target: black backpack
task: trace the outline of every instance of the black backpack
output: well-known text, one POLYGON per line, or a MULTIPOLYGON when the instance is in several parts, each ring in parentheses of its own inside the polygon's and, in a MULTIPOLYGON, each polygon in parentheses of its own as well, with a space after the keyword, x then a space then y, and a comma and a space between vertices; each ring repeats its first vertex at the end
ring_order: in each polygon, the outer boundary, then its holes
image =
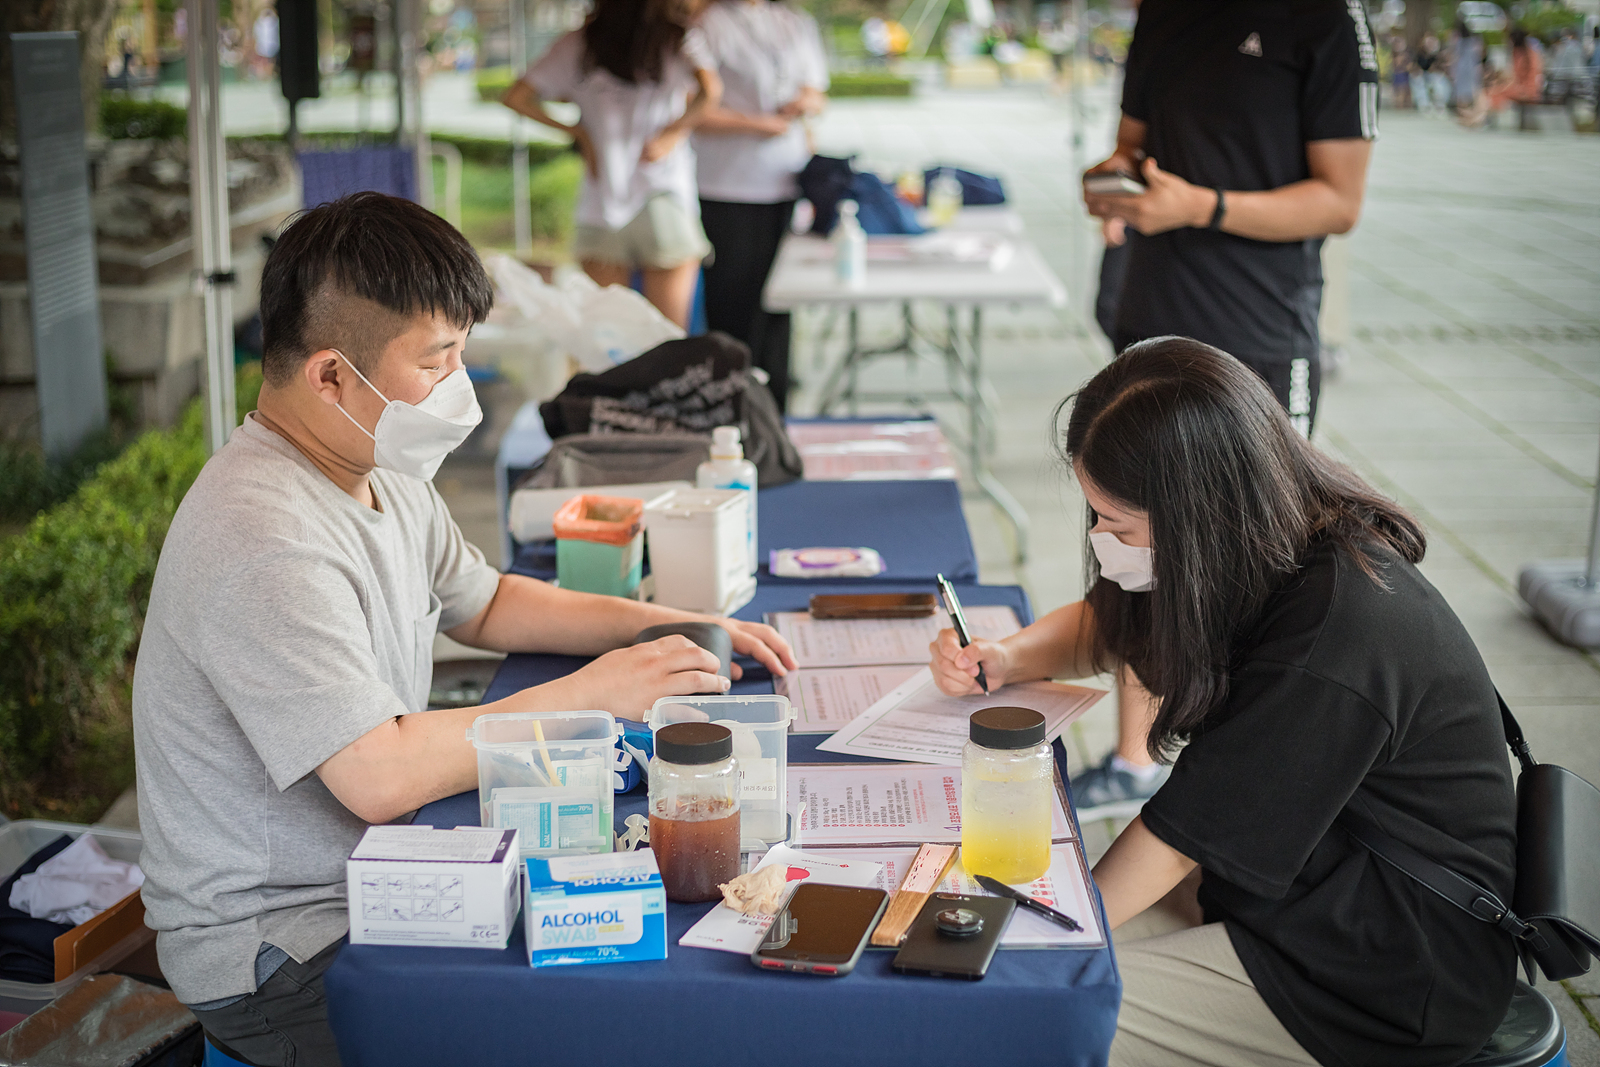
POLYGON ((803 472, 802 459, 787 434, 783 418, 765 382, 764 372, 751 368, 749 347, 725 333, 714 331, 705 335, 664 342, 629 361, 599 374, 584 373, 574 376, 558 396, 540 405, 540 414, 553 441, 576 434, 710 435, 717 425, 739 426, 745 455, 757 468, 761 489, 797 480, 803 472))

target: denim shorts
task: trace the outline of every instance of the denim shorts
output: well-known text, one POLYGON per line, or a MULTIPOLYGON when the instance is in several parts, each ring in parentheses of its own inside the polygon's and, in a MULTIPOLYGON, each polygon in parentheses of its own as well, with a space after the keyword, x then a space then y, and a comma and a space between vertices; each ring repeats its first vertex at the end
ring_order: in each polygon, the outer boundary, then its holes
POLYGON ((712 249, 697 215, 692 213, 671 193, 652 196, 637 215, 620 229, 580 224, 576 227, 573 249, 574 257, 581 262, 590 261, 621 267, 665 270, 704 259, 712 249))

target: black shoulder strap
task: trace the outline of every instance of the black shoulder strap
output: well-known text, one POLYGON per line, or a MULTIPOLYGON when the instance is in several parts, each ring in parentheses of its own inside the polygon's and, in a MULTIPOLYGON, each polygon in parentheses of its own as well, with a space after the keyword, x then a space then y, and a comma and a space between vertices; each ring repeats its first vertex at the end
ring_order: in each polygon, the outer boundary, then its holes
MULTIPOLYGON (((1520 918, 1492 891, 1430 859, 1387 833, 1366 817, 1346 808, 1335 821, 1353 838, 1375 855, 1439 896, 1481 921, 1496 925, 1517 940, 1521 957, 1532 984, 1535 952, 1544 952, 1548 947, 1543 934, 1535 925, 1520 918)), ((1496 691, 1506 741, 1525 772, 1536 765, 1521 728, 1501 695, 1496 691)))
POLYGON ((1496 689, 1496 695, 1507 743, 1517 758, 1523 771, 1530 769, 1537 764, 1531 754, 1531 750, 1525 739, 1520 725, 1513 715, 1503 698, 1496 689))

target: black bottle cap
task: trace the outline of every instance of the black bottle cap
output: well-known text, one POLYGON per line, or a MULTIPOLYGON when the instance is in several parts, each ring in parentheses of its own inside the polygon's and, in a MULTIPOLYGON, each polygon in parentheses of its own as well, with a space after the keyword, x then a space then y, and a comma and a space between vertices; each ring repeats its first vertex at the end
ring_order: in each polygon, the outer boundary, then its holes
POLYGON ((654 754, 665 762, 682 765, 703 765, 717 762, 731 756, 733 751, 733 737, 728 727, 706 722, 686 722, 665 726, 654 733, 654 754))
POLYGON ((985 748, 1003 750, 1028 748, 1042 743, 1046 736, 1046 719, 1040 712, 1028 708, 1002 706, 982 709, 972 714, 969 721, 969 736, 971 741, 985 748))

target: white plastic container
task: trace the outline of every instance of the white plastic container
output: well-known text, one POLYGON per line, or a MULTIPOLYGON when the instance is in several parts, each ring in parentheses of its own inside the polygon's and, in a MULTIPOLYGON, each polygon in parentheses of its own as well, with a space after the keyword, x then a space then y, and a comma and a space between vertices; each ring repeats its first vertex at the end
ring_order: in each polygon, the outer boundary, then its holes
POLYGON ((779 695, 690 696, 661 698, 654 704, 648 720, 652 732, 677 722, 708 720, 728 726, 734 735, 734 755, 741 773, 740 803, 742 847, 749 852, 787 839, 786 783, 788 730, 793 714, 788 698, 779 695))
POLYGON ((754 494, 738 489, 681 489, 646 506, 644 520, 654 582, 654 601, 665 606, 726 616, 752 599, 757 583, 747 564, 747 507, 754 494))
POLYGON ((613 846, 615 740, 621 735, 613 716, 603 711, 490 714, 478 717, 465 734, 477 750, 480 798, 480 826, 519 829, 521 857, 612 852, 613 846))
MULTIPOLYGON (((135 831, 40 820, 20 820, 0 824, 0 882, 11 877, 32 854, 64 834, 74 839, 88 832, 112 859, 137 863, 142 847, 142 836, 135 831)), ((30 1014, 67 992, 88 976, 113 967, 155 938, 155 931, 141 925, 88 964, 61 981, 37 984, 0 979, 0 1011, 30 1014)))
POLYGON ((758 471, 754 464, 744 458, 739 427, 734 426, 722 426, 714 428, 710 459, 697 467, 696 486, 702 489, 736 489, 748 491, 747 573, 754 575, 758 568, 758 471))

